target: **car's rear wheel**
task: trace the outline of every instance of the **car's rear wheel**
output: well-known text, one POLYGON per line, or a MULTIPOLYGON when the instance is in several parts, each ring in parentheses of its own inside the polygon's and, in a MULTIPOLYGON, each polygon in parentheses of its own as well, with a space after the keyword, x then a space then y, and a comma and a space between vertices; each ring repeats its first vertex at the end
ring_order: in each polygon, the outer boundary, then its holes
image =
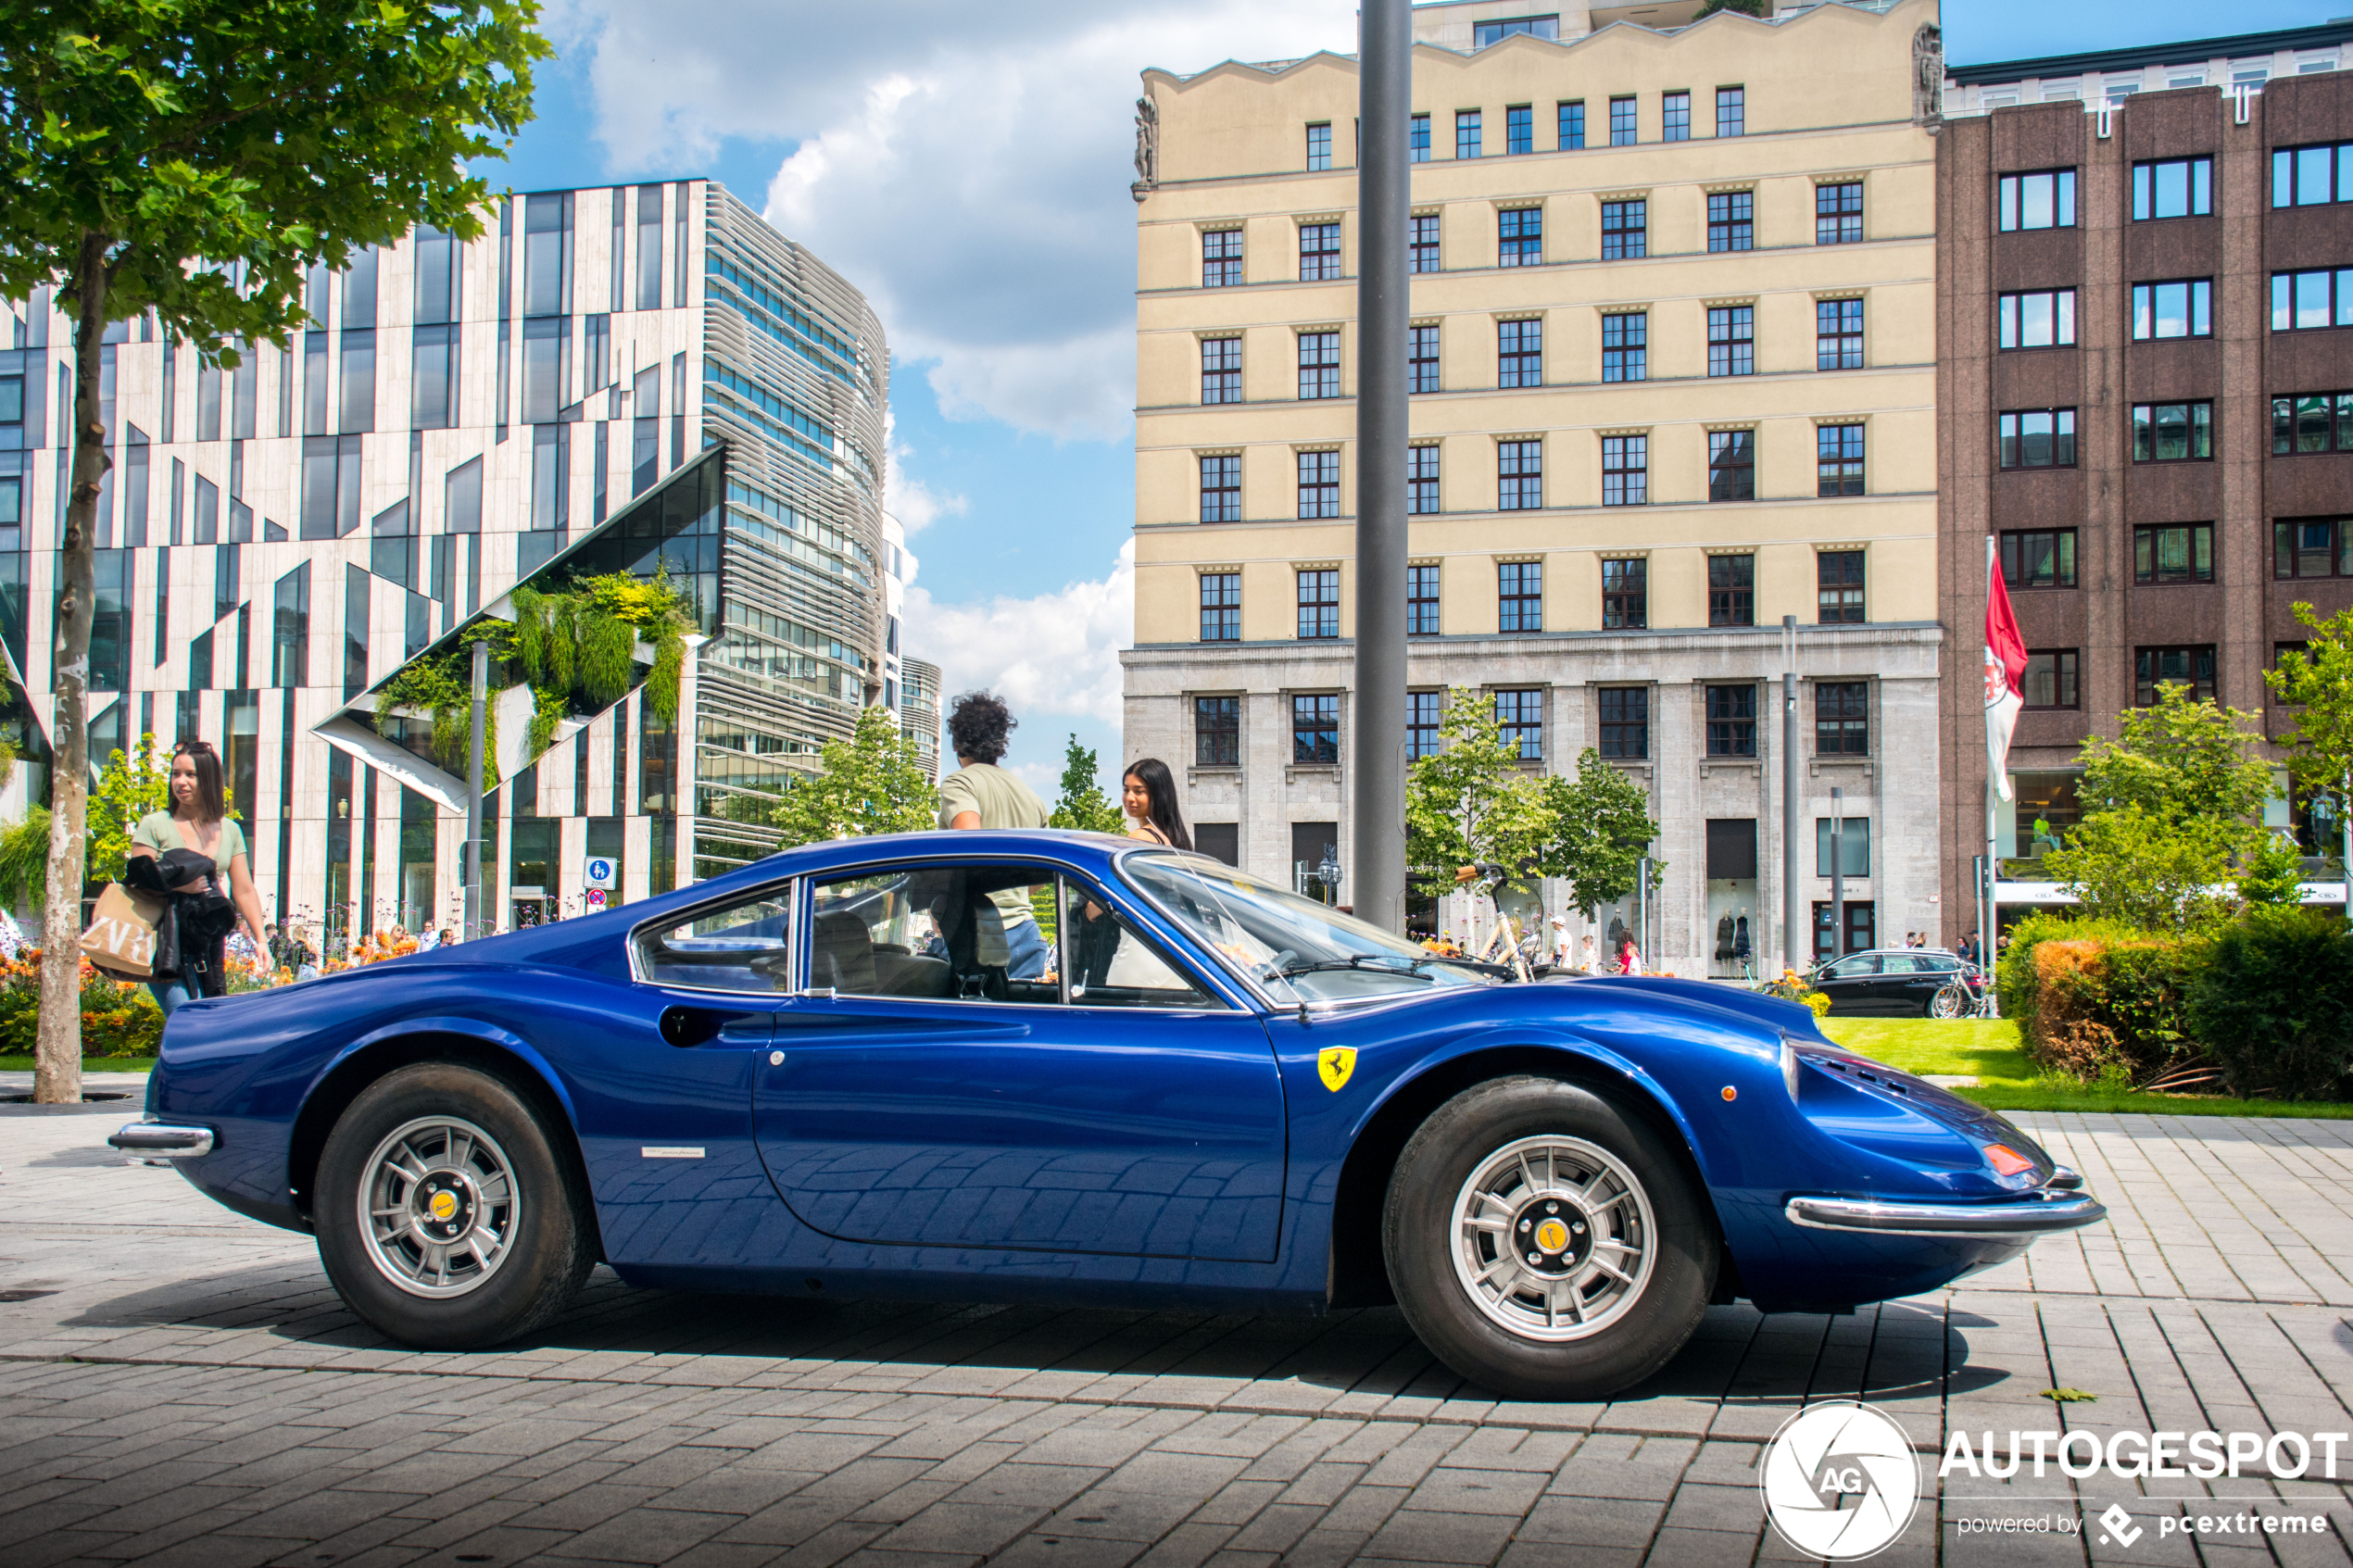
POLYGON ((1671 1360, 1695 1330, 1714 1284, 1719 1248, 1712 1216, 1674 1151, 1645 1123, 1608 1098, 1558 1080, 1518 1075, 1480 1084, 1441 1105, 1408 1141, 1390 1180, 1384 1214, 1384 1246, 1392 1287, 1407 1319, 1432 1351, 1458 1373, 1508 1398, 1600 1399, 1638 1382, 1671 1360))
POLYGON ((363 1090, 338 1120, 322 1154, 313 1213, 322 1261, 343 1299, 363 1319, 393 1339, 430 1348, 472 1348, 507 1341, 545 1324, 570 1302, 596 1261, 583 1217, 587 1198, 537 1110, 508 1085, 482 1071, 449 1063, 420 1063, 396 1071, 363 1090))

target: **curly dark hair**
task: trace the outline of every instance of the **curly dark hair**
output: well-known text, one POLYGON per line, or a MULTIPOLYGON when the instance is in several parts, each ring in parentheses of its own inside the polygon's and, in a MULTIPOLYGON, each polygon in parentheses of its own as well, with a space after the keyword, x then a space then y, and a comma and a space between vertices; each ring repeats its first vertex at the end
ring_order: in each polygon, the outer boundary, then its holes
POLYGON ((1018 725, 1004 703, 992 693, 983 690, 962 695, 955 700, 947 726, 955 756, 974 763, 995 764, 1008 749, 1010 732, 1018 725))

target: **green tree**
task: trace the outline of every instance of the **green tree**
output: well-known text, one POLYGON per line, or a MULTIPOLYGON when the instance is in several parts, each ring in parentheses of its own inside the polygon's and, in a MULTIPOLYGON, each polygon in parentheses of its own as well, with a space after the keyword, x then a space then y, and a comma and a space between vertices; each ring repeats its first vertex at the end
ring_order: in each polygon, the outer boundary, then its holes
POLYGON ((923 830, 937 825, 937 791, 923 774, 919 746, 902 733, 891 709, 873 706, 862 713, 851 740, 828 742, 821 750, 821 770, 795 782, 770 812, 770 822, 781 832, 780 848, 840 838, 923 830))
POLYGON ((497 155, 530 113, 532 63, 552 52, 534 30, 537 0, 470 0, 462 6, 402 6, 395 0, 72 0, 0 7, 0 296, 19 301, 50 285, 73 323, 75 374, 70 482, 57 588, 52 833, 35 1098, 44 1103, 80 1099, 77 920, 86 822, 86 681, 94 593, 93 531, 110 434, 99 420, 99 354, 107 324, 153 311, 170 342, 193 342, 206 360, 233 366, 257 338, 283 346, 304 319, 303 277, 314 263, 340 269, 355 249, 393 242, 421 221, 469 239, 480 233, 487 183, 464 172, 467 160, 497 155))
POLYGON ((2302 649, 2283 652, 2265 677, 2273 698, 2291 710, 2294 727, 2284 742, 2292 779, 2309 794, 2327 793, 2345 802, 2353 777, 2353 608, 2322 620, 2309 603, 2297 602, 2292 609, 2309 634, 2302 649))
POLYGON ((1049 817, 1050 827, 1116 834, 1124 831, 1124 813, 1120 806, 1104 794, 1099 781, 1098 754, 1092 749, 1081 746, 1073 732, 1066 742, 1065 765, 1060 779, 1060 793, 1049 817))
POLYGON ((2158 704, 2124 713, 2119 740, 2093 737, 2081 751, 2084 771, 2077 789, 2085 815, 2044 862, 2055 877, 2076 887, 2086 915, 2124 920, 2146 930, 2185 932, 2227 912, 2228 903, 2213 891, 2245 872, 2264 895, 2278 879, 2260 817, 2272 788, 2270 768, 2247 753, 2251 736, 2243 727, 2256 716, 2194 697, 2188 686, 2170 682, 2158 687, 2158 704))
POLYGON ((141 736, 132 758, 117 749, 111 753, 94 790, 88 821, 89 862, 86 875, 93 879, 117 879, 122 874, 135 827, 145 815, 170 809, 170 764, 152 734, 141 736))
POLYGON ((1694 17, 1695 20, 1720 11, 1731 11, 1762 19, 1771 15, 1770 0, 1706 0, 1694 17))
MULTIPOLYGON (((1577 905, 1589 920, 1598 906, 1616 903, 1635 890, 1641 879, 1641 862, 1660 830, 1649 814, 1647 797, 1629 775, 1604 760, 1596 749, 1589 747, 1579 756, 1576 776, 1552 775, 1543 780, 1543 794, 1554 825, 1541 865, 1545 874, 1567 879, 1577 905)), ((1663 884, 1665 861, 1653 859, 1650 884, 1654 891, 1663 884)))
POLYGON ((1544 777, 1521 768, 1517 742, 1504 735, 1491 696, 1471 687, 1450 690, 1439 729, 1441 749, 1414 760, 1409 769, 1405 793, 1408 869, 1443 890, 1453 887, 1458 867, 1496 862, 1517 875, 1522 867, 1540 860, 1557 835, 1544 777))

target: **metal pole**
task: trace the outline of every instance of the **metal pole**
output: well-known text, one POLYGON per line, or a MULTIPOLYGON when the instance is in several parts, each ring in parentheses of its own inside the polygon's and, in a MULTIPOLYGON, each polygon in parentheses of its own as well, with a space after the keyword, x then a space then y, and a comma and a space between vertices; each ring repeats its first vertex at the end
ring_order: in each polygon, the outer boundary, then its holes
POLYGON ((1843 921, 1844 883, 1843 862, 1843 786, 1833 786, 1831 791, 1831 952, 1842 957, 1847 950, 1845 946, 1846 931, 1843 921))
POLYGON ((2353 921, 2353 771, 2347 771, 2341 779, 2337 806, 2342 835, 2343 868, 2346 879, 2344 913, 2348 921, 2353 921))
POLYGON ((1653 960, 1652 944, 1650 885, 1650 857, 1644 856, 1639 860, 1635 930, 1638 936, 1637 947, 1642 954, 1646 964, 1653 960))
POLYGON ((482 878, 484 760, 488 651, 486 640, 472 644, 471 724, 468 771, 467 836, 465 845, 463 939, 472 941, 483 935, 482 878))
POLYGON ((1806 968, 1810 950, 1810 925, 1802 878, 1801 771, 1796 662, 1796 623, 1794 615, 1785 615, 1782 621, 1786 659, 1783 680, 1783 862, 1782 878, 1784 945, 1784 968, 1802 972, 1806 968))
POLYGON ((1403 931, 1405 893, 1404 768, 1407 671, 1406 612, 1408 412, 1406 388, 1408 308, 1406 230, 1409 202, 1410 0, 1365 0, 1361 14, 1358 197, 1357 515, 1355 544, 1353 909, 1356 916, 1390 932, 1403 931))
POLYGON ((1980 947, 1975 961, 1982 971, 1985 966, 1984 939, 1986 897, 1985 858, 1981 854, 1972 859, 1975 933, 1980 947))
POLYGON ((1982 964, 1989 996, 1993 994, 1995 975, 1995 955, 1999 919, 1998 898, 1999 865, 1997 850, 1998 837, 1996 820, 1998 796, 1995 784, 1991 775, 1989 759, 1989 776, 1986 787, 1986 815, 1985 894, 1986 923, 1982 932, 1981 940, 1984 949, 1982 964))

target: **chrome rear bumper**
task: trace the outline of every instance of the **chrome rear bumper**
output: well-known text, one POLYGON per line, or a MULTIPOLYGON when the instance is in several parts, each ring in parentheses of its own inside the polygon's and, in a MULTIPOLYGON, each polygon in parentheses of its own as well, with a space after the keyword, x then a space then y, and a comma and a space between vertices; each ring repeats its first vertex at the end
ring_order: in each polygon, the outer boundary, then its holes
POLYGON ((151 1160, 201 1157, 211 1152, 217 1141, 212 1128, 145 1121, 123 1125, 107 1140, 111 1147, 151 1160))
POLYGON ((1833 1197, 1801 1196, 1789 1199, 1783 1210, 1788 1221, 1801 1227, 1854 1233, 1984 1239, 2026 1238, 2088 1226, 2106 1218, 2106 1208, 2090 1195, 2075 1188, 2081 1178, 2064 1170, 2031 1198, 1987 1204, 1950 1204, 1833 1197))

